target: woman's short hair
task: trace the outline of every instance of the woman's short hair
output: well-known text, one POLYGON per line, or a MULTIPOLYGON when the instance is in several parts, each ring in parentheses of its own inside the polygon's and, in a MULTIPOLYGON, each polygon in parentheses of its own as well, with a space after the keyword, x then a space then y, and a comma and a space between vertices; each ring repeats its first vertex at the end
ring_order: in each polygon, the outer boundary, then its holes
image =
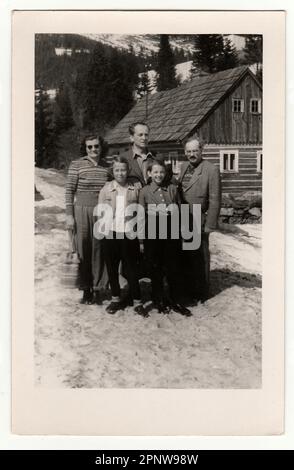
POLYGON ((100 135, 96 134, 88 134, 84 136, 81 142, 80 149, 80 155, 83 157, 87 154, 86 149, 86 141, 97 139, 101 147, 101 152, 100 157, 103 158, 104 158, 107 152, 108 148, 106 141, 100 135))

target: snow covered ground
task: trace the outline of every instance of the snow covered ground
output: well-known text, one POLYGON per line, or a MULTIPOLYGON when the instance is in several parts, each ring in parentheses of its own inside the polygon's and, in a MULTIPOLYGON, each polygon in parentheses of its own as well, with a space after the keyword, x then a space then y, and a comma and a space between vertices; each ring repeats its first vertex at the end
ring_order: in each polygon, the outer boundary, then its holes
POLYGON ((205 304, 193 308, 193 317, 187 318, 175 313, 168 315, 158 314, 155 310, 150 312, 150 318, 145 319, 133 313, 132 307, 111 316, 105 312, 106 299, 103 306, 87 306, 79 304, 80 292, 76 290, 65 290, 60 283, 60 268, 63 254, 67 248, 67 238, 64 225, 64 176, 56 171, 36 169, 36 186, 45 199, 36 202, 35 234, 35 375, 37 385, 45 387, 96 388, 110 387, 127 388, 259 388, 261 384, 261 225, 248 225, 240 227, 248 232, 249 236, 238 233, 215 233, 211 235, 211 272, 212 296, 205 304))

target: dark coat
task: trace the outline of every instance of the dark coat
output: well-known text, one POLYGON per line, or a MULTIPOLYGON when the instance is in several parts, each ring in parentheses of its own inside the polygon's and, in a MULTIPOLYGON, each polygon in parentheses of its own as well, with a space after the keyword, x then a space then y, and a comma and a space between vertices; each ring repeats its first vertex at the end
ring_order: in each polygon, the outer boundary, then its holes
MULTIPOLYGON (((133 154, 133 150, 131 146, 130 149, 120 154, 120 156, 126 158, 128 161, 129 167, 129 171, 128 180, 133 184, 137 182, 140 182, 142 186, 145 186, 146 182, 145 183, 144 177, 138 163, 136 158, 134 158, 133 154)), ((147 157, 147 162, 155 160, 155 156, 149 151, 148 150, 147 157)))
MULTIPOLYGON (((219 169, 213 164, 203 159, 196 168, 187 187, 185 188, 181 188, 182 201, 187 203, 191 206, 194 204, 201 204, 201 209, 203 214, 206 214, 205 221, 205 227, 209 230, 216 230, 218 227, 218 220, 221 204, 221 182, 219 169)), ((180 186, 189 164, 188 161, 182 163, 179 180, 180 186)))

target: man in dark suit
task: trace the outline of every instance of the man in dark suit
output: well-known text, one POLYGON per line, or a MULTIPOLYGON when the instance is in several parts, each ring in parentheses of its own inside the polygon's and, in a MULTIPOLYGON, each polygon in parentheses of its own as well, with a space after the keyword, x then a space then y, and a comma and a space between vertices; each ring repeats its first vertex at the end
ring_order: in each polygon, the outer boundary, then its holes
POLYGON ((210 257, 209 246, 209 234, 218 229, 218 220, 221 204, 221 185, 219 169, 213 164, 202 158, 203 145, 201 141, 198 137, 192 137, 185 143, 185 155, 188 160, 182 163, 179 179, 183 203, 189 203, 191 215, 193 204, 201 204, 201 244, 199 249, 183 251, 183 266, 187 269, 185 282, 189 296, 195 300, 204 301, 209 297, 209 290, 210 257))
POLYGON ((128 160, 129 168, 129 172, 128 179, 133 183, 140 182, 142 186, 145 186, 148 178, 147 173, 147 169, 151 161, 155 160, 155 156, 147 149, 149 134, 149 129, 148 125, 143 122, 136 122, 129 126, 129 130, 131 146, 130 149, 119 155, 124 157, 128 160))
MULTIPOLYGON (((145 122, 137 121, 130 125, 129 128, 130 142, 131 144, 129 149, 119 154, 120 157, 124 157, 127 161, 129 170, 128 177, 128 182, 132 184, 140 184, 143 188, 147 183, 148 179, 147 170, 151 162, 155 160, 155 156, 148 150, 149 127, 145 122)), ((140 268, 143 277, 148 277, 145 274, 146 267, 142 257, 142 262, 140 268)), ((126 277, 124 265, 121 273, 125 278, 126 277)))

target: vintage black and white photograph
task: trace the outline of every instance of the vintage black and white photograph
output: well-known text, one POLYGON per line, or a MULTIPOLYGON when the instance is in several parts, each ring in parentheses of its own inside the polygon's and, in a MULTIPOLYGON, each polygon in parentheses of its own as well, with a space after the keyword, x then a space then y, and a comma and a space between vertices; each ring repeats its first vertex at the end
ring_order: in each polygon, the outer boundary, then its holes
POLYGON ((262 326, 261 303, 262 290, 263 76, 263 38, 261 34, 170 34, 99 34, 99 30, 90 34, 35 34, 35 257, 34 370, 36 386, 52 388, 259 389, 262 385, 262 326), (125 211, 133 203, 145 209, 140 214, 146 227, 163 220, 169 227, 163 236, 157 228, 153 237, 128 236, 135 228, 125 211), (193 207, 197 207, 199 243, 186 250, 183 230, 186 221, 193 232, 193 207), (178 236, 173 236, 170 222, 174 213, 167 211, 170 204, 178 214, 178 236))

